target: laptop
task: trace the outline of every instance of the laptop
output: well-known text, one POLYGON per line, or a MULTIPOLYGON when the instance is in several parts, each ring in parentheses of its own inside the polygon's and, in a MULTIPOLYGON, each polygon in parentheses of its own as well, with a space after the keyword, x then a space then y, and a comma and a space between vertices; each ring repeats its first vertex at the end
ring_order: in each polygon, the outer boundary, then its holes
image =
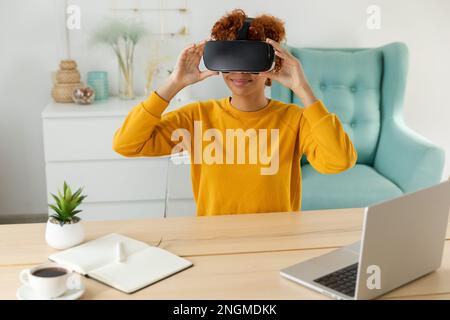
POLYGON ((436 270, 441 265, 450 207, 450 179, 437 185, 365 208, 362 236, 361 241, 309 260, 294 265, 281 270, 280 274, 284 277, 333 298, 350 300, 357 299, 372 299, 436 270))

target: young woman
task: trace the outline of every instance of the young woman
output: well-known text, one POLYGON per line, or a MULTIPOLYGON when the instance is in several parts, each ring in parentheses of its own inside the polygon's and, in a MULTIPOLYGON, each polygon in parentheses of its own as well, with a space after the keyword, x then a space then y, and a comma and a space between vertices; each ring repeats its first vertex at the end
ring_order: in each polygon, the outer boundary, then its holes
MULTIPOLYGON (((295 211, 300 210, 301 198, 301 175, 300 158, 304 154, 315 169, 322 173, 338 173, 350 168, 355 164, 357 156, 353 145, 336 115, 329 112, 320 100, 316 98, 303 71, 300 61, 279 44, 285 37, 284 22, 270 15, 260 15, 253 20, 249 28, 249 39, 266 41, 274 47, 276 54, 275 67, 273 71, 256 74, 233 72, 221 74, 232 95, 221 99, 194 102, 162 115, 172 98, 185 87, 220 73, 211 70, 199 71, 199 65, 206 40, 190 45, 181 52, 173 72, 162 86, 151 93, 147 100, 134 107, 114 136, 113 147, 115 151, 127 157, 168 155, 181 142, 174 138, 178 128, 191 135, 182 137, 184 148, 190 152, 192 186, 197 208, 197 215, 211 215, 295 211), (267 98, 264 93, 265 86, 270 86, 274 79, 293 91, 302 101, 304 108, 267 98), (237 160, 240 146, 244 148, 245 161, 237 160), (244 133, 244 145, 234 140, 244 133), (198 159, 199 154, 214 159, 198 159), (205 134, 198 143, 199 133, 205 134)), ((242 10, 236 9, 222 17, 212 28, 210 40, 234 40, 246 17, 242 10)))

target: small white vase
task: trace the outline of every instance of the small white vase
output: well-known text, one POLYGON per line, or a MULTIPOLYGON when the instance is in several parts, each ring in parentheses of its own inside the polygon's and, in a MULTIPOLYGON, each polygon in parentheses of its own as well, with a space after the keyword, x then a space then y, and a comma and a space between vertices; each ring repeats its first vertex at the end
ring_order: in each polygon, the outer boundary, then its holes
POLYGON ((193 100, 191 92, 189 87, 186 87, 179 91, 173 99, 178 102, 182 102, 187 103, 192 101, 193 100))
POLYGON ((62 227, 59 223, 54 223, 48 220, 46 225, 45 238, 48 245, 56 249, 66 249, 81 243, 84 239, 84 229, 81 220, 75 223, 69 224, 63 224, 62 227))

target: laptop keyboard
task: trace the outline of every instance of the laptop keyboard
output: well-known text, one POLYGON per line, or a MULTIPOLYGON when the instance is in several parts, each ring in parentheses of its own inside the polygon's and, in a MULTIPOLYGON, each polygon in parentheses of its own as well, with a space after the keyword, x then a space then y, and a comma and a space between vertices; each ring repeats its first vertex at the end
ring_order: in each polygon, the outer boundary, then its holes
POLYGON ((326 275, 314 280, 315 282, 351 297, 353 297, 355 293, 357 272, 358 268, 358 263, 349 266, 338 270, 332 273, 326 275))

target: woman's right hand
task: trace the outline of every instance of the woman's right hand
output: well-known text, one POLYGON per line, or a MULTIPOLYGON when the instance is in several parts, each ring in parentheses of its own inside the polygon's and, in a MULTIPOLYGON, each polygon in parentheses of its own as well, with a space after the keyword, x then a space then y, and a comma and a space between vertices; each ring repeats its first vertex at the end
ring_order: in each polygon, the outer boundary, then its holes
POLYGON ((208 70, 200 71, 199 68, 200 61, 202 57, 205 44, 208 40, 206 39, 198 43, 194 43, 185 48, 179 55, 174 70, 170 76, 172 80, 183 87, 190 85, 205 79, 208 77, 219 74, 219 72, 215 71, 208 70))

